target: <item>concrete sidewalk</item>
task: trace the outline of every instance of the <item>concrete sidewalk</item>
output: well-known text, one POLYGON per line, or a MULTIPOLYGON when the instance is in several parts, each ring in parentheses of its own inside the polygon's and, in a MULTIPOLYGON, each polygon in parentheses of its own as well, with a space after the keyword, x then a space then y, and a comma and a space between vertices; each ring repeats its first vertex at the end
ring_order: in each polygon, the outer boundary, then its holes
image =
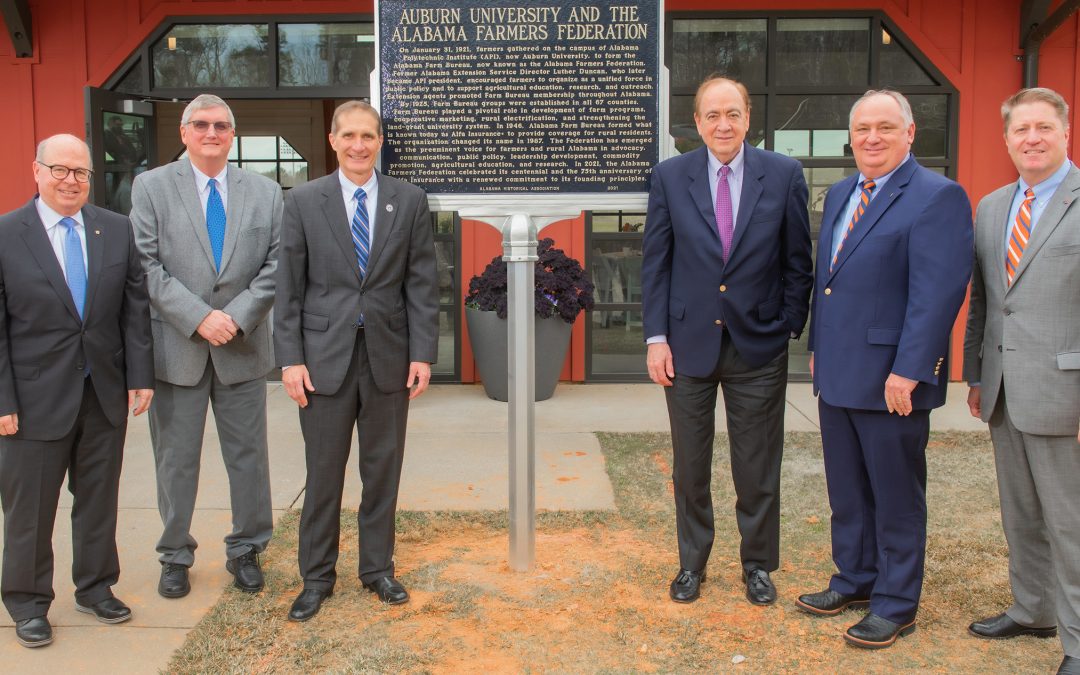
MULTIPOLYGON (((75 611, 71 579, 70 494, 63 492, 54 535, 56 596, 49 617, 57 635, 55 643, 43 649, 28 650, 16 643, 12 623, 5 612, 0 620, 0 661, 3 672, 65 672, 154 673, 164 668, 189 631, 213 605, 232 578, 224 569, 224 535, 231 529, 228 484, 212 420, 208 424, 193 535, 201 543, 191 573, 192 593, 183 599, 166 600, 155 592, 160 568, 154 548, 162 526, 157 512, 153 457, 145 416, 130 422, 121 487, 118 531, 122 576, 113 591, 133 608, 133 620, 111 627, 75 611)), ((438 385, 412 404, 399 504, 401 510, 481 510, 507 508, 507 405, 487 398, 480 385, 438 385)), ((668 432, 668 424, 662 389, 652 384, 562 385, 552 399, 535 404, 537 505, 541 509, 614 509, 613 493, 594 431, 668 432)), ((305 474, 303 446, 294 403, 287 398, 279 384, 269 384, 268 398, 271 474, 275 517, 302 503, 305 474)), ((817 431, 817 407, 809 383, 788 385, 786 427, 788 431, 817 431)), ((955 384, 950 388, 948 404, 931 416, 933 429, 985 430, 985 425, 969 416, 965 402, 966 386, 955 384)), ((356 509, 361 486, 355 468, 348 473, 343 509, 356 509)), ((723 408, 718 410, 718 428, 723 428, 723 408)))

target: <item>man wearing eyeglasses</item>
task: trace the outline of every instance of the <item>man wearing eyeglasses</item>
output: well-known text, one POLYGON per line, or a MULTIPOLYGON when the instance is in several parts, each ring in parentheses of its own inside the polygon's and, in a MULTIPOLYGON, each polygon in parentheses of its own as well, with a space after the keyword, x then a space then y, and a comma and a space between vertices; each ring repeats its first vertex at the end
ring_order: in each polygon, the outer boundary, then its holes
POLYGON ((195 98, 183 111, 179 133, 188 156, 138 176, 133 185, 131 218, 147 276, 154 343, 157 397, 149 415, 157 473, 158 502, 164 530, 156 547, 162 567, 158 591, 165 598, 181 598, 190 592, 189 570, 198 544, 191 532, 208 404, 213 408, 222 455, 229 475, 233 529, 225 538, 226 567, 242 591, 259 592, 265 585, 258 557, 271 538, 272 518, 266 431, 266 377, 274 362, 268 318, 274 299, 274 277, 283 204, 280 186, 264 177, 227 163, 235 137, 235 117, 220 97, 204 94, 195 98))
POLYGON ((153 363, 146 286, 128 218, 87 204, 92 167, 89 152, 83 140, 66 134, 47 138, 39 144, 32 170, 39 194, 22 207, 0 217, 0 497, 4 513, 4 553, 0 597, 15 623, 17 641, 29 648, 52 643, 53 631, 47 617, 53 598, 52 531, 64 476, 74 497, 71 514, 75 608, 109 624, 128 621, 132 611, 111 593, 120 573, 116 546, 117 500, 128 408, 137 416, 148 409, 153 393, 153 363))

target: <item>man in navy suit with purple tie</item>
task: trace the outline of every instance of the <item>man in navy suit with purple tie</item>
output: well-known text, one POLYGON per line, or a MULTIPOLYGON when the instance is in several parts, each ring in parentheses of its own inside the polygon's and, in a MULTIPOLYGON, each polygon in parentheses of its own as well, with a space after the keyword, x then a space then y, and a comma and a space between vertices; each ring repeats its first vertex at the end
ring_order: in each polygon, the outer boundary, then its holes
POLYGON ((776 591, 768 574, 779 567, 779 487, 789 340, 797 337, 805 324, 813 279, 806 185, 799 161, 754 147, 744 140, 749 127, 750 99, 744 85, 714 75, 701 84, 695 98, 695 122, 706 146, 663 162, 653 170, 644 240, 642 273, 644 332, 648 345, 647 365, 651 379, 665 388, 673 441, 673 474, 681 569, 668 590, 672 601, 687 603, 698 599, 714 537, 711 483, 717 388, 723 389, 736 498, 736 516, 741 537, 740 556, 747 600, 758 605, 775 603, 776 591))
POLYGON ((809 341, 815 393, 819 395, 819 415, 830 504, 833 558, 838 570, 826 590, 799 596, 797 606, 813 615, 833 616, 852 606, 869 607, 869 612, 843 635, 849 645, 883 649, 914 630, 922 583, 926 535, 926 459, 930 410, 945 403, 949 336, 971 275, 973 238, 971 206, 963 189, 956 183, 917 164, 910 151, 916 132, 910 105, 899 92, 868 90, 853 106, 849 121, 851 146, 859 173, 835 183, 826 196, 819 244, 809 341))

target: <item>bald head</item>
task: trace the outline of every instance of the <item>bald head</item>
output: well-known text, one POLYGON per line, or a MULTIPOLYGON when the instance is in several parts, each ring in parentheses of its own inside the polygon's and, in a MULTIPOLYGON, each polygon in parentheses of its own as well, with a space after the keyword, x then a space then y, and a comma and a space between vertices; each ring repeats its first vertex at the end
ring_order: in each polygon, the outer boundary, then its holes
POLYGON ((62 216, 74 216, 87 203, 90 189, 89 178, 84 183, 76 177, 76 170, 91 170, 91 162, 89 148, 83 140, 71 134, 58 134, 42 140, 37 147, 36 157, 32 165, 34 177, 41 200, 49 207, 62 216), (58 179, 55 174, 66 174, 62 179, 58 179))

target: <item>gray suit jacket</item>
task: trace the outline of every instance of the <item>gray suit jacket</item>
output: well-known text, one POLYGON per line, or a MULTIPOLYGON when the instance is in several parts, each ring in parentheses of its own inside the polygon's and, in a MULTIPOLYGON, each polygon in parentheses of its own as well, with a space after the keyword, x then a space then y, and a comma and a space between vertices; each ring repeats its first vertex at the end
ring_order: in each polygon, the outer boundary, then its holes
POLYGON ((386 394, 405 389, 410 362, 436 362, 438 335, 438 306, 436 262, 431 219, 424 191, 412 185, 380 173, 374 230, 366 276, 361 280, 338 176, 336 172, 290 190, 286 197, 275 311, 275 347, 279 366, 306 364, 316 393, 330 396, 338 391, 352 357, 358 319, 363 312, 366 348, 375 384, 386 394))
POLYGON ((139 175, 132 186, 132 210, 130 216, 136 232, 136 241, 147 274, 157 378, 176 385, 191 386, 197 383, 205 371, 207 358, 212 359, 216 375, 226 385, 263 378, 273 367, 272 337, 267 319, 272 306, 283 203, 280 186, 263 176, 229 165, 227 176, 227 221, 220 274, 215 268, 203 210, 196 189, 195 179, 189 160, 183 159, 139 175), (231 316, 243 333, 222 347, 213 347, 195 331, 212 309, 220 309, 231 316))
POLYGON ((964 349, 964 379, 981 383, 982 419, 987 422, 1004 387, 1013 424, 1022 432, 1041 435, 1076 436, 1080 422, 1080 204, 1080 170, 1073 166, 1034 227, 1032 236, 1024 252, 1012 285, 1008 286, 1004 267, 1006 222, 1016 183, 1011 183, 986 196, 978 206, 976 218, 976 256, 964 349))

